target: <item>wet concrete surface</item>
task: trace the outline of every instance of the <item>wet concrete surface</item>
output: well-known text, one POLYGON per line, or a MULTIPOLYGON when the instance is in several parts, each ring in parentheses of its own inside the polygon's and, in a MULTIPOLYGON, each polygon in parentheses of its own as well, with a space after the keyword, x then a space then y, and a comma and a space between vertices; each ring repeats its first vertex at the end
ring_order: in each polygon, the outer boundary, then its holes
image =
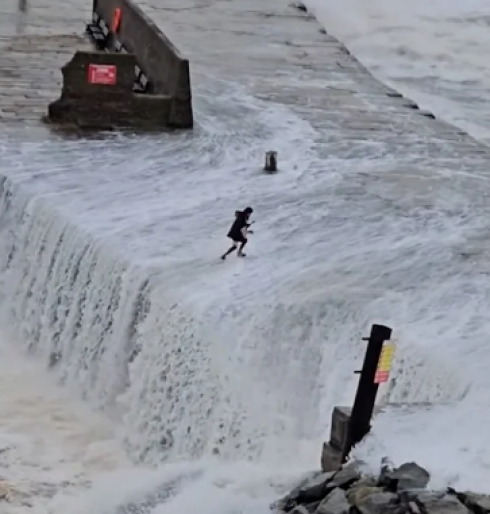
POLYGON ((293 7, 289 1, 265 0, 250 0, 246 2, 230 0, 140 0, 139 5, 160 27, 177 47, 190 59, 193 86, 213 97, 216 89, 228 84, 231 90, 238 88, 241 92, 267 101, 284 105, 305 120, 317 131, 318 137, 315 148, 323 158, 371 158, 374 142, 380 154, 386 153, 425 162, 427 158, 445 160, 455 158, 455 166, 460 167, 462 155, 470 160, 490 157, 490 149, 444 121, 427 118, 411 107, 407 99, 391 97, 392 90, 378 80, 336 39, 326 32, 312 15, 293 7), (216 77, 223 81, 219 86, 216 77))
MULTIPOLYGON (((224 0, 142 0, 137 2, 190 61, 198 124, 200 113, 199 102, 208 101, 224 90, 235 91, 285 106, 310 124, 319 134, 314 147, 321 157, 357 158, 370 155, 373 143, 377 143, 377 153, 387 152, 418 161, 427 159, 454 160, 454 165, 460 168, 462 155, 469 161, 469 168, 490 156, 490 149, 443 121, 428 119, 408 106, 404 99, 388 97, 389 89, 377 80, 334 38, 324 32, 313 16, 276 0, 251 0, 247 2, 224 0)), ((91 47, 83 35, 84 23, 91 17, 91 2, 87 0, 1 0, 0 9, 0 131, 12 131, 15 125, 23 127, 42 127, 43 138, 49 131, 39 122, 49 102, 57 98, 61 89, 61 68, 71 57, 75 50, 91 47)), ((226 107, 216 100, 216 112, 226 107)))
POLYGON ((84 24, 91 16, 91 4, 85 0, 71 0, 60 2, 53 0, 1 0, 0 9, 0 133, 9 134, 29 128, 29 133, 42 137, 48 137, 50 132, 41 119, 47 112, 47 107, 49 103, 59 97, 61 90, 61 68, 72 56, 77 49, 90 49, 90 43, 84 35, 84 24))

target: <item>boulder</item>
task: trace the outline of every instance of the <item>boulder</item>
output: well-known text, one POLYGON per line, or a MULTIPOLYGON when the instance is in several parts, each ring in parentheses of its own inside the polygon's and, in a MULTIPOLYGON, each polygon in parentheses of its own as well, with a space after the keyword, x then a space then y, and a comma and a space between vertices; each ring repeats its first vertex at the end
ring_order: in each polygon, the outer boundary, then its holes
POLYGON ((306 12, 307 12, 307 8, 303 2, 299 1, 291 3, 291 6, 301 11, 306 12))
POLYGON ((287 496, 270 506, 279 514, 490 514, 490 496, 476 494, 468 492, 461 493, 449 487, 446 491, 431 491, 426 488, 431 476, 427 471, 413 462, 394 468, 386 458, 382 463, 381 472, 378 477, 362 476, 358 468, 360 464, 353 462, 344 466, 339 471, 308 474, 287 496))
POLYGON ((299 504, 309 504, 321 501, 329 491, 328 484, 335 474, 334 472, 329 472, 325 473, 316 473, 303 480, 287 495, 270 506, 272 510, 280 510, 285 512, 289 512, 299 504))
POLYGON ((436 498, 441 498, 447 493, 443 492, 439 492, 429 491, 425 489, 413 489, 409 490, 400 491, 397 493, 399 498, 402 503, 419 502, 424 499, 436 498))
POLYGON ((357 483, 347 491, 347 498, 351 505, 358 505, 364 501, 367 497, 373 494, 378 494, 384 491, 379 487, 374 486, 370 485, 359 485, 357 483))
POLYGON ((405 504, 407 508, 408 513, 413 514, 424 514, 421 509, 420 505, 418 503, 414 501, 410 501, 405 504))
POLYGON ((386 471, 383 475, 383 482, 387 485, 387 483, 396 481, 398 491, 410 489, 422 489, 426 487, 430 479, 430 474, 425 469, 413 462, 406 463, 397 468, 392 471, 386 471))
POLYGON ((345 492, 341 488, 337 488, 332 490, 322 502, 321 502, 316 511, 316 514, 349 514, 351 506, 347 500, 345 492))
POLYGON ((422 510, 427 514, 470 514, 470 510, 453 495, 446 494, 441 497, 437 495, 426 494, 419 497, 419 501, 422 506, 422 510))
POLYGON ((308 512, 312 514, 316 512, 317 509, 321 502, 319 501, 316 502, 307 504, 305 504, 305 506, 308 511, 308 512))
POLYGON ((296 498, 297 503, 311 503, 321 501, 326 496, 330 489, 334 487, 331 481, 335 474, 331 472, 325 472, 327 473, 322 473, 299 488, 296 498))
POLYGON ((449 488, 448 491, 451 494, 456 496, 458 500, 466 506, 469 510, 475 514, 486 514, 490 513, 490 498, 489 496, 467 492, 460 493, 453 490, 454 489, 449 488))
POLYGON ((396 512, 399 502, 398 497, 395 493, 385 492, 378 492, 376 493, 367 495, 357 504, 355 506, 361 514, 390 514, 396 512))
POLYGON ((292 514, 310 514, 310 512, 305 505, 297 505, 294 509, 290 511, 291 513, 292 514))
POLYGON ((346 489, 350 487, 354 482, 358 481, 361 477, 360 473, 355 464, 351 464, 342 468, 341 470, 334 474, 333 478, 330 483, 329 486, 333 488, 337 487, 339 488, 346 489))
POLYGON ((394 467, 390 459, 384 456, 381 461, 381 470, 378 479, 377 485, 382 487, 391 492, 396 492, 397 488, 398 480, 391 475, 393 475, 394 467))

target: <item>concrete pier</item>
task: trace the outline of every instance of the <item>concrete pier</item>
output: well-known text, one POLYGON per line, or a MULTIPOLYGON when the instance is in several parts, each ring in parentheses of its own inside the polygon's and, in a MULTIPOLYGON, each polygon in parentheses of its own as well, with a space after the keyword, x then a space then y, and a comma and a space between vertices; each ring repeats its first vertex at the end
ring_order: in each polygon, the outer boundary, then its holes
POLYGON ((448 165, 447 159, 456 158, 454 165, 460 167, 461 157, 479 160, 483 154, 490 157, 490 150, 456 128, 440 120, 432 119, 414 107, 414 102, 402 98, 371 75, 347 50, 339 41, 324 32, 314 17, 284 2, 269 0, 253 0, 244 3, 209 0, 139 0, 139 5, 164 31, 189 59, 198 78, 194 83, 203 85, 212 77, 224 78, 244 86, 249 93, 267 100, 284 104, 307 120, 318 130, 319 137, 317 149, 326 156, 350 157, 372 151, 386 151, 397 153, 400 161, 408 154, 441 161, 448 165), (328 133, 328 144, 322 133, 328 133), (372 147, 373 142, 378 144, 377 148, 372 147))
POLYGON ((46 114, 48 103, 56 99, 59 94, 62 79, 61 68, 71 57, 76 50, 90 50, 91 44, 84 35, 84 24, 90 15, 90 5, 84 0, 70 0, 60 3, 53 0, 30 0, 9 1, 5 0, 0 7, 0 126, 15 128, 16 124, 39 129, 47 138, 48 132, 41 119, 46 114))
MULTIPOLYGON (((326 156, 350 157, 370 152, 377 143, 376 152, 387 151, 396 154, 400 167, 403 157, 417 155, 419 159, 443 160, 446 167, 454 157, 454 165, 460 167, 463 161, 480 161, 483 155, 490 156, 490 149, 442 120, 433 119, 415 108, 414 103, 401 97, 377 80, 334 38, 324 33, 314 17, 284 2, 253 0, 244 4, 211 0, 166 0, 162 3, 155 0, 142 0, 136 2, 189 59, 194 67, 197 86, 205 89, 210 77, 228 80, 246 88, 248 92, 265 100, 284 104, 310 122, 319 131, 317 150, 326 156), (328 146, 322 134, 328 132, 328 146)), ((58 98, 62 79, 60 69, 77 50, 87 50, 92 47, 83 33, 85 22, 91 18, 91 3, 86 0, 70 0, 59 5, 53 0, 17 0, 1 3, 0 16, 0 123, 11 125, 16 122, 38 126, 49 102, 58 98)))

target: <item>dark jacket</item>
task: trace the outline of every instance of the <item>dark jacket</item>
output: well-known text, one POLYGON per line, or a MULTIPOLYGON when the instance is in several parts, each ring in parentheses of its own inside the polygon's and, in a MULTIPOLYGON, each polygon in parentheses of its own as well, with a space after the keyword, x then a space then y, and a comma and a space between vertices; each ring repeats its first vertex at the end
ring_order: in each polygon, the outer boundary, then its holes
POLYGON ((242 211, 236 211, 235 214, 236 218, 229 231, 227 236, 235 240, 240 240, 244 238, 243 229, 249 227, 250 225, 248 222, 249 218, 248 214, 242 211))

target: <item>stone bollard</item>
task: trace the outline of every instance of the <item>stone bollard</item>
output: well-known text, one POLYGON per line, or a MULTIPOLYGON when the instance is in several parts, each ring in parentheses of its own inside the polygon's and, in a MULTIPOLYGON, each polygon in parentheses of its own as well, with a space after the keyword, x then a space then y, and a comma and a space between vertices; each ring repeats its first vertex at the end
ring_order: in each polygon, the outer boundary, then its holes
POLYGON ((265 162, 264 171, 271 173, 273 173, 277 172, 277 152, 273 151, 268 151, 265 156, 265 162))

